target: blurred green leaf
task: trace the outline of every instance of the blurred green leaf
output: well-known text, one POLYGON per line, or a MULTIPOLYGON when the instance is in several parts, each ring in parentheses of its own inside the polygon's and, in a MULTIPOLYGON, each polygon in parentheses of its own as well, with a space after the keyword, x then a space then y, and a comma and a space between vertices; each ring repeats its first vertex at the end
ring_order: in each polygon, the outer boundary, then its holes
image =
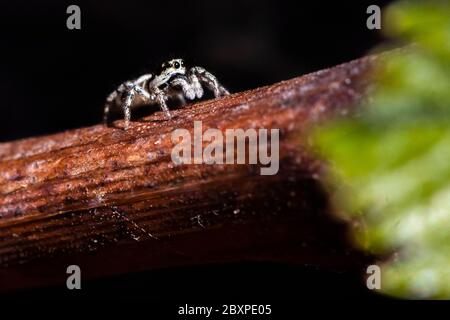
POLYGON ((403 1, 387 8, 385 23, 387 34, 401 41, 414 44, 391 53, 384 57, 376 74, 377 90, 368 104, 362 107, 362 114, 346 120, 336 120, 318 129, 313 137, 334 170, 329 180, 342 187, 336 188, 336 208, 352 219, 362 219, 366 228, 354 236, 365 250, 397 253, 383 265, 383 281, 382 290, 392 295, 404 297, 450 298, 450 3, 446 1, 403 1))

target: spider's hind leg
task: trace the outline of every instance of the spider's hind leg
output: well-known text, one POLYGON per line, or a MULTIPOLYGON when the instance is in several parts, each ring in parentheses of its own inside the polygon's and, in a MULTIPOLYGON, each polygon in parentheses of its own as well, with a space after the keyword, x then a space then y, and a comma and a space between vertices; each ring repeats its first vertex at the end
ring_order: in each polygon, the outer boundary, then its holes
POLYGON ((152 87, 154 88, 150 89, 151 94, 162 110, 167 118, 171 120, 172 116, 166 103, 166 95, 163 90, 162 90, 157 87, 152 87))
POLYGON ((207 88, 213 91, 215 97, 219 97, 221 96, 228 95, 229 93, 227 89, 222 85, 219 82, 215 76, 201 67, 195 67, 191 68, 191 73, 197 76, 199 80, 207 86, 207 88))
POLYGON ((122 107, 124 114, 124 128, 126 131, 129 127, 129 123, 131 118, 131 113, 130 108, 135 94, 134 90, 129 90, 125 96, 123 100, 122 107))
POLYGON ((135 82, 126 82, 122 87, 125 94, 123 98, 122 108, 124 113, 124 130, 128 130, 131 117, 131 108, 135 95, 137 94, 146 101, 152 100, 152 95, 145 90, 135 82))
POLYGON ((109 125, 109 113, 113 107, 117 106, 117 104, 121 105, 124 115, 125 124, 124 125, 124 130, 128 129, 131 116, 131 109, 135 95, 137 94, 146 102, 150 101, 154 99, 141 85, 145 85, 146 82, 152 78, 152 74, 145 74, 133 81, 128 81, 122 84, 113 92, 107 97, 104 107, 103 121, 105 125, 109 125))
POLYGON ((104 106, 103 121, 104 125, 108 126, 110 121, 109 116, 112 107, 113 107, 118 95, 118 90, 114 90, 107 98, 104 106))

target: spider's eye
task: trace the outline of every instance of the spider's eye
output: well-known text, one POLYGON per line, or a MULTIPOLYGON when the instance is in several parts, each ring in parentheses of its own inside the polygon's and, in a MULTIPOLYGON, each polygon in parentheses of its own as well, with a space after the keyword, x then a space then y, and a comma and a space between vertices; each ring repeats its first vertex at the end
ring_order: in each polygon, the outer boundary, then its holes
POLYGON ((179 68, 180 67, 180 63, 179 62, 175 62, 174 65, 175 68, 179 68))

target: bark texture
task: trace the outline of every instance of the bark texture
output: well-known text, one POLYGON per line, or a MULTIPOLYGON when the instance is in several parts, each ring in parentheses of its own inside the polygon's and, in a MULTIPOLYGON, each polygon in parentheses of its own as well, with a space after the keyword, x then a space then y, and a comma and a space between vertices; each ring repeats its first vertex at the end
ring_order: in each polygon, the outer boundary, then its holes
POLYGON ((174 111, 174 118, 168 122, 160 111, 142 119, 134 119, 128 131, 122 130, 123 121, 118 120, 109 128, 101 125, 40 137, 0 144, 0 291, 33 286, 65 283, 67 265, 82 264, 85 277, 95 277, 170 266, 248 260, 270 260, 312 264, 335 268, 358 268, 368 260, 365 256, 351 249, 346 238, 346 226, 331 217, 327 195, 321 185, 320 179, 324 164, 311 154, 307 129, 329 116, 344 116, 366 96, 370 83, 369 73, 376 59, 372 56, 290 80, 218 99, 192 104, 174 111), (179 127, 193 131, 194 120, 202 120, 203 130, 217 128, 223 131, 234 128, 280 129, 280 168, 277 175, 261 176, 259 165, 175 165, 171 159, 172 143, 171 132, 179 127))

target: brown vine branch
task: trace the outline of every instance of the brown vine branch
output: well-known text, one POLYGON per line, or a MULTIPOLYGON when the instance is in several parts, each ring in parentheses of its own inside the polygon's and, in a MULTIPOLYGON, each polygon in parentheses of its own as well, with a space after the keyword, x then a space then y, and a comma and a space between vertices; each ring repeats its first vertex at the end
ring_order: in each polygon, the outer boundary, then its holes
POLYGON ((308 152, 307 128, 325 117, 345 113, 364 98, 370 81, 368 75, 376 57, 366 57, 343 65, 272 85, 218 99, 201 102, 174 111, 175 118, 168 122, 160 111, 142 119, 133 121, 129 131, 122 130, 123 121, 117 121, 109 128, 99 125, 46 136, 0 144, 0 290, 52 284, 65 283, 67 266, 71 264, 83 265, 84 275, 88 277, 103 276, 162 267, 245 260, 270 260, 312 264, 336 268, 352 268, 363 265, 365 258, 356 251, 351 251, 345 238, 347 227, 331 218, 326 194, 322 188, 319 179, 323 164, 308 152), (277 175, 261 176, 258 165, 174 165, 170 156, 173 145, 170 134, 176 127, 192 130, 194 120, 202 120, 203 129, 254 128, 280 128, 280 168, 277 175))

